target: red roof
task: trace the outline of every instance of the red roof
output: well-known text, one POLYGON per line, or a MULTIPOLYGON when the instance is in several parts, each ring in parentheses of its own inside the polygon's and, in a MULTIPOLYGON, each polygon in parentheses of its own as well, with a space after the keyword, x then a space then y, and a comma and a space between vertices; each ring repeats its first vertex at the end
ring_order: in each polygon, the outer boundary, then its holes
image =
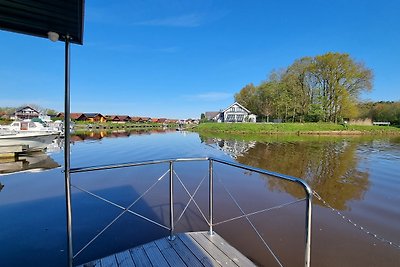
POLYGON ((71 113, 70 116, 71 119, 75 120, 82 119, 83 116, 83 118, 86 117, 83 113, 71 113))
POLYGON ((140 121, 141 118, 139 117, 131 117, 131 121, 136 122, 140 121))

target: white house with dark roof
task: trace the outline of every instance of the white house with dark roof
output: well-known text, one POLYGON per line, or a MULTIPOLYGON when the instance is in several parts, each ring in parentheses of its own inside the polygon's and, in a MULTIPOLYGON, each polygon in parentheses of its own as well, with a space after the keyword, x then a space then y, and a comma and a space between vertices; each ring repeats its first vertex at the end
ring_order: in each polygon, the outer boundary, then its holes
POLYGON ((250 111, 240 104, 236 102, 231 105, 225 109, 219 112, 207 112, 205 113, 205 117, 209 120, 215 121, 218 122, 256 122, 256 115, 252 114, 251 113, 250 111))
POLYGON ((40 114, 41 113, 37 110, 29 106, 24 106, 26 107, 22 107, 18 109, 17 109, 14 115, 16 119, 22 119, 20 120, 27 119, 38 118, 40 114))

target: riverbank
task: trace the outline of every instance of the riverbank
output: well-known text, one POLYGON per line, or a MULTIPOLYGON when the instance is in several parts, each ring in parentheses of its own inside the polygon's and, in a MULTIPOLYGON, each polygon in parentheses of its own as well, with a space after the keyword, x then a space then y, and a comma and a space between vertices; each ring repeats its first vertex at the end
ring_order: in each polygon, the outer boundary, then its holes
POLYGON ((370 126, 348 125, 342 125, 330 123, 201 123, 192 130, 201 133, 223 133, 246 134, 286 134, 309 135, 362 135, 366 134, 371 135, 400 135, 400 128, 391 126, 370 126))

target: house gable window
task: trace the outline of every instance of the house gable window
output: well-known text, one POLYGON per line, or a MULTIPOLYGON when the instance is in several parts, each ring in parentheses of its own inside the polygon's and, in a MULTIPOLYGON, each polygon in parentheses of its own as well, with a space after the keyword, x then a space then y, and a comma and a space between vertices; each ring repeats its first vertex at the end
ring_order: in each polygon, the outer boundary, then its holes
POLYGON ((235 120, 235 115, 231 114, 228 114, 226 118, 226 121, 229 122, 234 122, 235 120))

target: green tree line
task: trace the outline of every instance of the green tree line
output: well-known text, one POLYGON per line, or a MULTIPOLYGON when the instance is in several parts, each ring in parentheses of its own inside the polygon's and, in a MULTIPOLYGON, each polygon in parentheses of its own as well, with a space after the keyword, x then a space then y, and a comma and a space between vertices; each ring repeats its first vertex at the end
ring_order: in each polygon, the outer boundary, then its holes
POLYGON ((373 121, 388 122, 395 125, 400 125, 400 101, 386 101, 372 102, 371 101, 367 102, 359 103, 358 107, 359 113, 359 118, 369 118, 373 120, 373 121))
POLYGON ((354 118, 358 116, 358 105, 361 92, 371 90, 373 83, 373 72, 363 64, 352 59, 349 54, 335 53, 327 53, 313 57, 304 57, 297 60, 287 68, 279 71, 273 71, 267 80, 256 86, 251 83, 242 88, 235 96, 235 100, 257 115, 263 117, 268 121, 272 118, 281 120, 285 122, 315 122, 319 121, 339 123, 345 118, 354 118))

